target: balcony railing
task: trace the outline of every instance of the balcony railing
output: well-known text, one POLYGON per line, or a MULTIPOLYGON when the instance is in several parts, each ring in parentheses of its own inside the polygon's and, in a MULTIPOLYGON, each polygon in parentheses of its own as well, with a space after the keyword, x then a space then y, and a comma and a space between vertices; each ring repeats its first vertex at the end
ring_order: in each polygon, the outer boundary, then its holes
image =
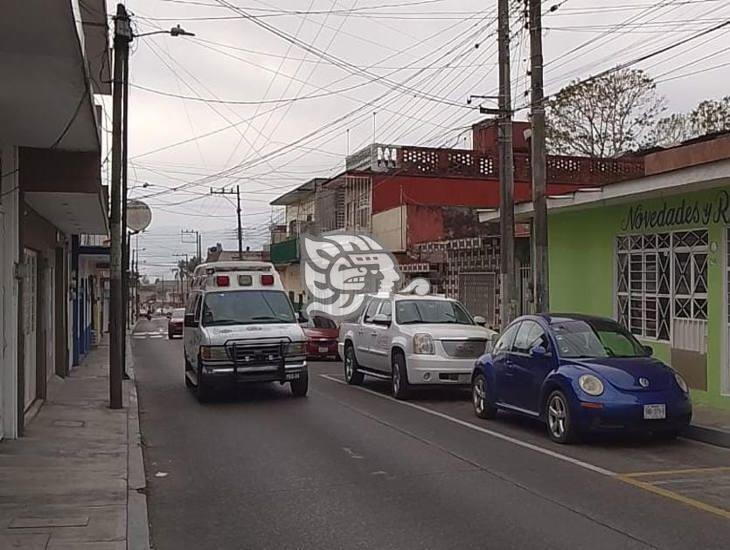
POLYGON ((273 264, 277 265, 294 263, 299 261, 299 245, 298 238, 294 237, 280 242, 271 244, 270 251, 270 259, 273 264))
MULTIPOLYGON (((486 178, 498 178, 498 154, 477 152, 472 150, 438 149, 415 147, 399 147, 396 168, 400 173, 419 175, 435 175, 486 178)), ((556 155, 548 155, 546 159, 546 179, 548 183, 586 185, 601 185, 644 176, 644 158, 597 159, 593 158, 556 155)), ((514 153, 514 176, 516 181, 531 181, 531 164, 529 155, 521 153, 514 153)))
MULTIPOLYGON (((485 153, 471 150, 434 148, 373 144, 349 157, 347 165, 350 170, 367 170, 379 172, 396 172, 406 175, 440 176, 482 178, 498 179, 498 153, 494 151, 485 153)), ((644 158, 597 159, 585 157, 554 155, 548 155, 546 161, 546 178, 548 183, 561 184, 572 184, 586 186, 597 186, 644 176, 644 158)), ((514 153, 514 173, 516 181, 531 181, 531 169, 530 156, 523 153, 514 153)))

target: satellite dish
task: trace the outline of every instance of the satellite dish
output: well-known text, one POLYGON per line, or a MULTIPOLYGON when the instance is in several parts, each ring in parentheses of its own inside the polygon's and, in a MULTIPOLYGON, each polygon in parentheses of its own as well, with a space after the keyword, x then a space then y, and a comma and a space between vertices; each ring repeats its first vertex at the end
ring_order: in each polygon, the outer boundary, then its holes
POLYGON ((127 206, 127 227, 134 232, 140 232, 145 230, 150 225, 152 217, 150 208, 145 203, 139 200, 133 199, 128 201, 127 206))

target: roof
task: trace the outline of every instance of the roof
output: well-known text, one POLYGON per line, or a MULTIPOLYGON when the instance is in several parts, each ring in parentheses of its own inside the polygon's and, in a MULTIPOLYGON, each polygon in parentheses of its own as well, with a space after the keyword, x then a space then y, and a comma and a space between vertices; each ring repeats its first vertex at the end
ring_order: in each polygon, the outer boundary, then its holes
POLYGON ((606 321, 615 322, 615 320, 607 317, 578 313, 542 313, 537 315, 537 316, 542 318, 549 324, 561 323, 566 321, 577 320, 589 322, 601 321, 606 322, 606 321))
POLYGON ((314 178, 271 201, 269 205, 276 206, 284 206, 300 202, 310 197, 316 190, 317 186, 329 180, 327 178, 314 178))

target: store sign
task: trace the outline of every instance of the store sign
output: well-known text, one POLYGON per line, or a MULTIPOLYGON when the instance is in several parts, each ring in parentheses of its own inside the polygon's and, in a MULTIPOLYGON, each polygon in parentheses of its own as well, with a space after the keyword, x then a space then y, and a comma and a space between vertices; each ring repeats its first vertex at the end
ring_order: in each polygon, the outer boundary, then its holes
POLYGON ((641 202, 630 207, 621 227, 623 231, 638 231, 657 228, 676 226, 697 225, 706 226, 711 223, 719 223, 730 224, 730 196, 727 191, 723 190, 718 193, 714 199, 703 201, 682 199, 681 203, 669 205, 665 200, 659 208, 646 208, 641 202))

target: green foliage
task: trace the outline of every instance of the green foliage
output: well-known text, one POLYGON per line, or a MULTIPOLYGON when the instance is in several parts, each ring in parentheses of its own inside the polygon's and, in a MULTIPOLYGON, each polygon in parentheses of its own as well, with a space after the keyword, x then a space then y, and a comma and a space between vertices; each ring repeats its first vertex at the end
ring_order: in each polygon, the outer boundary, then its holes
POLYGON ((730 95, 723 98, 704 100, 688 113, 677 113, 659 120, 655 129, 652 134, 648 144, 665 147, 671 146, 699 136, 725 131, 730 131, 730 95))

